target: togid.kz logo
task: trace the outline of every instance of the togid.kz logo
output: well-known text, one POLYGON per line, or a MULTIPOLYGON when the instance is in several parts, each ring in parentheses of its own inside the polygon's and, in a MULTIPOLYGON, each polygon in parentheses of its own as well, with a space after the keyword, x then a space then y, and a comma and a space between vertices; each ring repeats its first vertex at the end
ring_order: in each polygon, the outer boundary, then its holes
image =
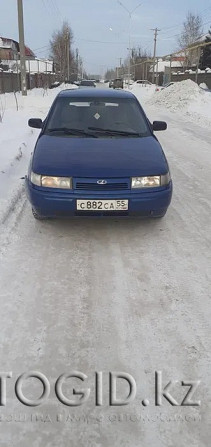
MULTIPOLYGON (((96 407, 105 405, 114 406, 122 406, 130 404, 136 399, 137 391, 137 385, 135 379, 129 374, 125 372, 109 372, 109 379, 108 396, 106 399, 103 397, 105 393, 103 384, 105 373, 99 372, 94 372, 94 399, 96 407), (119 381, 124 384, 125 390, 123 394, 127 397, 120 396, 117 390, 119 381)), ((195 393, 200 383, 200 380, 170 381, 164 386, 161 371, 155 371, 155 394, 153 399, 144 398, 141 403, 145 407, 149 405, 162 406, 164 401, 174 406, 200 406, 201 402, 194 397, 195 393), (175 387, 184 387, 184 392, 182 400, 179 403, 175 396, 176 392, 175 387)), ((18 400, 24 405, 31 407, 37 407, 41 405, 46 404, 50 394, 51 389, 49 380, 43 373, 36 371, 31 371, 23 374, 18 377, 14 386, 14 392, 18 400), (41 396, 30 400, 22 389, 26 387, 26 381, 33 378, 36 384, 37 380, 43 388, 41 396)), ((84 386, 89 377, 82 372, 74 371, 73 372, 61 374, 55 382, 54 389, 55 395, 59 402, 70 407, 77 407, 82 405, 87 402, 91 394, 91 389, 84 386), (67 397, 64 392, 64 385, 71 387, 71 379, 77 380, 80 385, 76 388, 72 387, 72 397, 67 397)), ((6 406, 7 402, 7 380, 12 378, 12 372, 0 372, 0 406, 6 406)))

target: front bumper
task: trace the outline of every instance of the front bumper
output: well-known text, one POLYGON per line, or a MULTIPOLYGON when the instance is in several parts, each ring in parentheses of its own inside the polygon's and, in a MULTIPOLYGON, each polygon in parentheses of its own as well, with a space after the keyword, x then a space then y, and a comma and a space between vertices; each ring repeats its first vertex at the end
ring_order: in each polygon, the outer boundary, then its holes
POLYGON ((128 191, 117 192, 113 191, 100 194, 100 199, 109 200, 115 200, 128 199, 129 203, 128 211, 113 211, 109 212, 101 211, 77 211, 76 206, 76 199, 82 199, 99 200, 99 195, 94 193, 94 191, 76 193, 73 191, 51 191, 35 186, 26 178, 26 190, 28 198, 33 208, 39 216, 52 217, 77 217, 81 216, 102 217, 118 216, 125 217, 146 217, 148 216, 155 217, 164 215, 171 201, 172 193, 172 182, 156 191, 151 190, 138 192, 128 191))

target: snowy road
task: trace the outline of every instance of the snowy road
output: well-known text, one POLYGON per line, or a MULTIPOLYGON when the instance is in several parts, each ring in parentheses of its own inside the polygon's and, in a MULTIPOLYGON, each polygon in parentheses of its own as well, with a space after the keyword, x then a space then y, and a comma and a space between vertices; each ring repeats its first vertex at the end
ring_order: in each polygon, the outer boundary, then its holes
MULTIPOLYGON (((0 410, 1 447, 54 447, 71 445, 71 447, 152 447, 207 447, 210 442, 209 416, 210 412, 211 358, 210 352, 211 340, 210 326, 211 316, 209 275, 211 256, 211 186, 210 182, 211 162, 211 131, 185 121, 177 115, 148 108, 148 116, 153 119, 167 119, 169 129, 158 135, 168 158, 174 183, 173 201, 164 220, 123 221, 95 220, 37 222, 33 219, 23 191, 7 218, 1 228, 1 371, 13 371, 13 377, 7 380, 7 405, 0 410), (51 394, 46 404, 36 408, 27 407, 18 402, 14 390, 15 381, 20 374, 30 370, 40 371, 50 380, 51 394), (171 380, 185 381, 200 380, 200 384, 192 399, 201 402, 200 406, 172 406, 163 397, 163 406, 155 406, 155 374, 158 370, 163 372, 163 387, 171 380), (83 372, 89 378, 81 385, 92 388, 89 400, 80 407, 69 408, 58 402, 54 392, 55 381, 60 375, 74 370, 83 372), (131 373, 137 385, 136 399, 126 407, 108 407, 108 371, 121 371, 131 373), (94 396, 94 371, 103 371, 103 405, 96 408, 94 396), (142 400, 148 398, 149 406, 143 407, 142 400)), ((171 387, 171 394, 180 404, 188 389, 178 384, 171 387)), ((24 394, 32 398, 41 394, 41 387, 34 391, 34 386, 24 394)), ((72 385, 65 387, 66 394, 71 398, 72 385)), ((125 396, 128 390, 126 384, 118 393, 125 396)), ((81 384, 77 379, 68 382, 79 388, 81 384)))

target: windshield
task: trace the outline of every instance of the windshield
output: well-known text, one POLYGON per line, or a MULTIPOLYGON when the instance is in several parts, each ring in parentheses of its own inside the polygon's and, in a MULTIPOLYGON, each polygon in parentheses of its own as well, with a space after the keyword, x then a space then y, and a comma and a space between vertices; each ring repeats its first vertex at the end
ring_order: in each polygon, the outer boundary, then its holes
POLYGON ((84 80, 86 81, 81 81, 80 85, 83 86, 94 86, 94 81, 84 80))
MULTIPOLYGON (((91 130, 95 132, 99 131, 101 136, 104 134, 109 137, 122 136, 148 136, 150 133, 146 119, 135 99, 121 98, 100 98, 100 100, 82 98, 84 99, 79 99, 68 97, 64 98, 60 97, 56 101, 46 127, 45 132, 52 134, 60 129, 75 129, 87 132, 91 130)), ((66 135, 70 136, 74 134, 66 132, 66 135)))

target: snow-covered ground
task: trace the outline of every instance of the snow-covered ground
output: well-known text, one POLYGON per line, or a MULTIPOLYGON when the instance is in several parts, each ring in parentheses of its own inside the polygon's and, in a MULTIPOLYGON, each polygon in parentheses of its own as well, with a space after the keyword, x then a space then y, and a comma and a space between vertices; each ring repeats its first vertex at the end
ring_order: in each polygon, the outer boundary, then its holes
POLYGON ((51 90, 35 89, 28 91, 28 95, 24 98, 19 92, 15 95, 12 93, 4 94, 0 94, 0 220, 12 203, 17 200, 17 197, 22 190, 23 180, 20 179, 26 174, 30 156, 40 130, 28 128, 28 119, 34 117, 44 119, 55 97, 61 89, 68 88, 78 88, 68 84, 62 84, 61 86, 51 90))
MULTIPOLYGON (((173 201, 164 220, 125 221, 95 220, 37 222, 33 219, 23 189, 11 206, 10 196, 7 195, 9 210, 4 216, 0 233, 1 290, 0 297, 1 321, 1 340, 0 347, 1 371, 13 371, 13 377, 7 380, 7 405, 0 408, 1 447, 53 447, 70 445, 74 447, 179 447, 206 447, 210 446, 211 335, 210 331, 211 311, 210 296, 211 198, 211 130, 200 125, 201 121, 187 115, 188 102, 175 112, 164 103, 158 104, 152 88, 133 90, 146 110, 151 121, 162 119, 168 121, 168 131, 157 133, 169 161, 174 184, 173 201), (51 385, 51 393, 46 404, 36 408, 25 407, 17 401, 14 389, 15 381, 20 374, 30 370, 40 371, 46 375, 51 385), (53 388, 59 374, 80 370, 88 376, 81 388, 91 388, 90 399, 80 407, 67 407, 58 402, 53 388), (137 384, 137 393, 135 401, 126 407, 108 407, 108 371, 121 371, 131 373, 137 384), (163 372, 163 388, 171 380, 180 381, 169 389, 171 394, 180 404, 189 387, 181 386, 181 382, 201 381, 191 400, 202 402, 200 406, 171 406, 164 397, 160 407, 155 406, 155 370, 163 372), (103 371, 103 405, 96 408, 94 396, 94 371, 103 371), (147 398, 150 404, 145 407, 141 402, 147 398)), ((3 121, 0 125, 2 173, 0 178, 1 188, 10 182, 9 172, 12 171, 13 187, 23 181, 18 178, 26 173, 25 169, 37 135, 26 126, 29 117, 44 117, 56 93, 56 89, 43 97, 41 92, 34 92, 23 100, 20 111, 16 112, 14 103, 7 107, 3 121), (18 160, 19 148, 24 142, 23 154, 18 160)), ((24 393, 30 397, 41 394, 41 388, 29 391, 24 386, 24 393)), ((71 399, 73 382, 69 380, 69 386, 63 388, 71 399)), ((81 383, 74 380, 74 386, 80 390, 81 383)), ((128 393, 120 387, 117 392, 128 393)))

